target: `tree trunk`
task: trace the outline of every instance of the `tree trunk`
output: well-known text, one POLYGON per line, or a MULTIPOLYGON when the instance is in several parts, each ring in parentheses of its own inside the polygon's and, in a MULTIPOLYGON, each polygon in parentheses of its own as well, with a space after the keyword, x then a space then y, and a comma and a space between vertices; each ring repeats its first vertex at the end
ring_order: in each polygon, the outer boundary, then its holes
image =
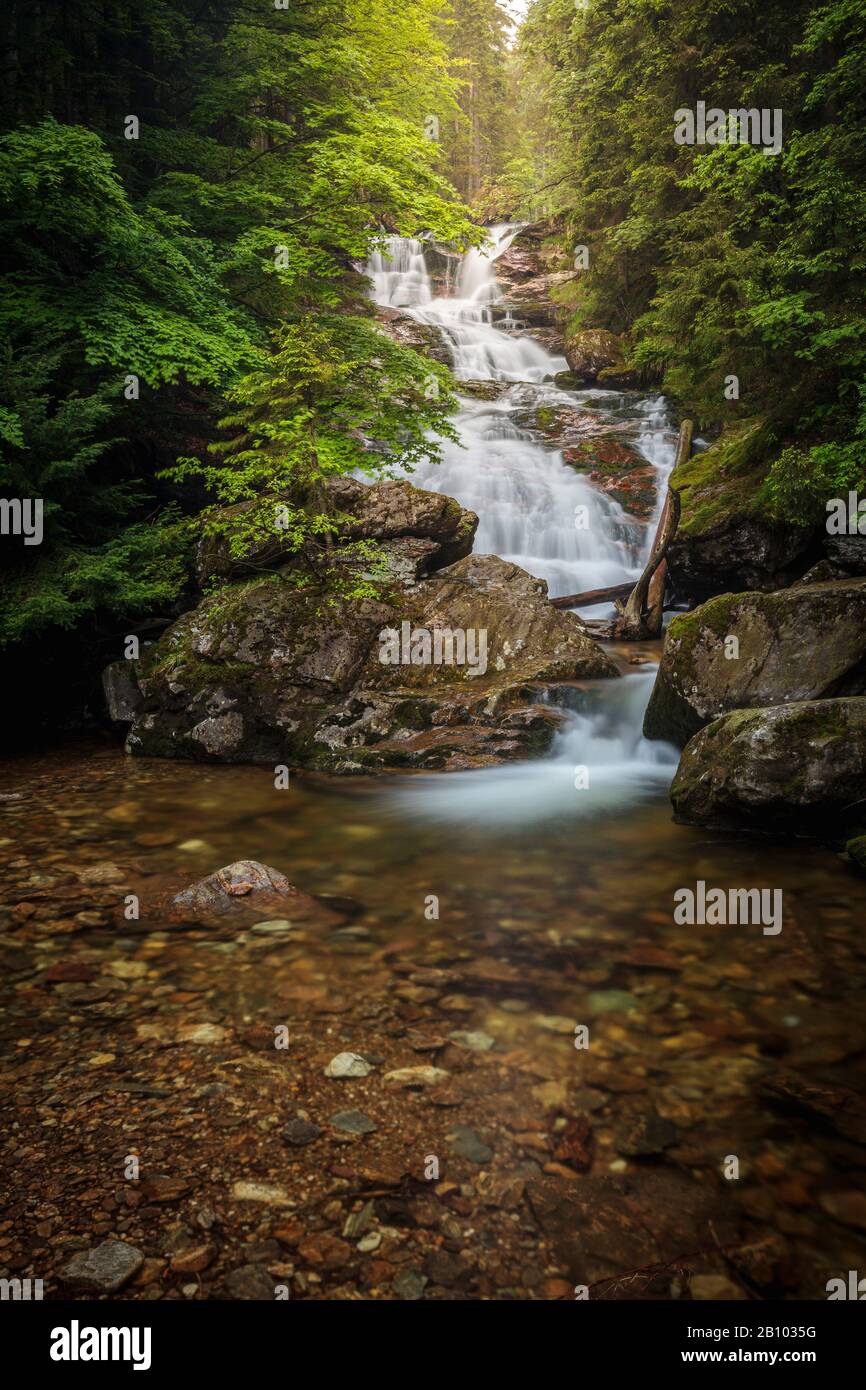
POLYGON ((630 596, 615 627, 615 636, 628 641, 660 636, 667 569, 666 553, 678 527, 681 508, 680 494, 671 486, 677 467, 687 459, 690 453, 693 425, 690 420, 684 420, 681 426, 675 462, 649 560, 630 596))

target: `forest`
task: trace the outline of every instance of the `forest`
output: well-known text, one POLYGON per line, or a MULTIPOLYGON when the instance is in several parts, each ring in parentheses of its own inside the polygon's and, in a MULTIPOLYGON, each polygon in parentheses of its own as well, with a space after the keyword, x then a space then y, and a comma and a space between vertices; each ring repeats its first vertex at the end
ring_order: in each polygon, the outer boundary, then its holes
MULTIPOLYGON (((84 0, 8 0, 0 16, 0 221, 0 656, 6 700, 0 792, 0 1297, 55 1301, 146 1303, 156 1371, 166 1365, 162 1304, 211 1303, 209 1322, 174 1319, 177 1358, 202 1376, 235 1346, 285 1357, 286 1313, 238 1337, 238 1304, 254 1302, 618 1302, 626 1338, 591 1322, 600 1350, 645 1374, 648 1346, 678 1357, 688 1329, 763 1327, 770 1357, 802 1352, 826 1301, 863 1295, 866 1012, 866 8, 863 0, 84 0)), ((56 1359, 101 1339, 75 1322, 56 1359)))

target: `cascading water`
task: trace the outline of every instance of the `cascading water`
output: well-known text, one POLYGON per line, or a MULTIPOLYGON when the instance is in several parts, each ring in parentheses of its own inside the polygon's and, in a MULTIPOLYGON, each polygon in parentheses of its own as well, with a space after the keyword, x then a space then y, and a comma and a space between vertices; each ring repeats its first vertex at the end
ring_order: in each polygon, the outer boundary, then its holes
MULTIPOLYGON (((374 255, 368 268, 376 303, 404 311, 439 330, 449 350, 457 380, 500 382, 493 400, 463 394, 455 423, 460 443, 444 442, 442 462, 421 467, 411 477, 418 487, 451 495, 480 516, 474 551, 495 554, 546 580, 552 597, 638 578, 655 528, 641 526, 565 462, 563 455, 528 426, 541 407, 591 408, 596 416, 633 430, 637 449, 659 473, 659 500, 674 460, 675 441, 662 398, 640 400, 607 390, 566 391, 555 386, 554 375, 568 370, 567 361, 513 328, 512 316, 496 307, 501 297, 494 265, 519 230, 519 223, 492 227, 488 247, 468 252, 461 264, 456 296, 435 297, 421 241, 391 237, 385 251, 374 255)), ((670 776, 674 750, 644 741, 639 730, 653 675, 645 673, 606 683, 590 697, 591 709, 574 716, 547 759, 490 770, 414 780, 393 794, 407 810, 437 817, 505 822, 578 811, 592 811, 633 799, 641 790, 670 776), (588 788, 576 792, 574 767, 587 768, 588 788)))

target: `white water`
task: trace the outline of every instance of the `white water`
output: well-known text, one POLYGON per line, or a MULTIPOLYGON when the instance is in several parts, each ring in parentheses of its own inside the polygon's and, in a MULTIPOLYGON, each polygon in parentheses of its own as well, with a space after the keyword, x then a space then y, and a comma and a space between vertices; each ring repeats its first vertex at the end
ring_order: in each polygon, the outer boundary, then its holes
MULTIPOLYGON (((675 454, 675 436, 667 419, 664 398, 639 400, 599 389, 568 391, 555 387, 554 374, 568 369, 565 358, 553 355, 526 334, 507 330, 513 321, 497 304, 501 297, 495 276, 495 260, 509 246, 519 227, 505 224, 492 228, 486 251, 470 251, 462 261, 455 296, 435 298, 421 241, 391 238, 386 253, 374 255, 368 268, 376 303, 401 309, 443 333, 458 381, 491 380, 507 384, 494 402, 463 396, 455 422, 461 444, 444 443, 442 464, 422 466, 411 477, 417 486, 450 495, 480 516, 474 551, 499 555, 547 581, 551 597, 632 580, 640 574, 655 527, 643 527, 566 463, 561 453, 514 419, 541 406, 588 408, 631 431, 636 448, 659 473, 657 513, 675 454)), ((505 823, 552 815, 595 811, 631 800, 670 777, 676 754, 666 745, 644 741, 639 730, 653 675, 644 673, 598 684, 593 712, 574 716, 547 759, 480 771, 411 780, 393 794, 407 812, 438 818, 505 823), (588 768, 589 789, 575 789, 575 767, 588 768)))

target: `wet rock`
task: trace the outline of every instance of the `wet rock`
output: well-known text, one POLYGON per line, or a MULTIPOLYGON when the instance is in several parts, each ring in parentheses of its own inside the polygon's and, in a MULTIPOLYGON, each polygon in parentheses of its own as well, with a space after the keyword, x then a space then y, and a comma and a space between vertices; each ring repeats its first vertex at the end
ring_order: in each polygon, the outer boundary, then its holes
POLYGON ((866 1146, 866 1104, 859 1094, 847 1089, 805 1077, 791 1071, 770 1073, 760 1084, 760 1095, 778 1110, 801 1116, 813 1124, 817 1121, 820 1125, 828 1126, 858 1144, 866 1146))
POLYGON ((654 1156, 677 1143, 678 1132, 674 1124, 654 1111, 650 1111, 627 1117, 622 1124, 615 1127, 615 1143, 618 1151, 628 1156, 654 1156))
POLYGON ((347 1242, 328 1233, 315 1233, 302 1242, 298 1247, 298 1254, 306 1263, 314 1267, 329 1270, 339 1269, 351 1260, 353 1253, 347 1242))
POLYGON ((523 326, 547 328, 556 328, 558 309, 552 296, 577 279, 575 271, 552 271, 512 285, 505 293, 504 305, 523 326))
POLYGON ((799 586, 778 592, 730 594, 714 598, 688 614, 674 618, 667 632, 663 655, 645 717, 644 732, 647 737, 666 739, 681 745, 713 719, 737 709, 764 707, 866 692, 866 579, 799 586))
POLYGON ((290 895, 296 892, 285 876, 278 871, 255 861, 238 861, 223 868, 176 895, 172 902, 175 906, 201 911, 225 910, 235 899, 261 893, 272 895, 290 895))
POLYGON ((584 383, 594 382, 602 369, 613 367, 621 363, 624 355, 622 342, 615 334, 603 329, 583 329, 576 332, 567 331, 565 337, 565 355, 570 371, 584 383))
POLYGON ((216 1247, 211 1244, 204 1244, 185 1249, 172 1256, 170 1262, 172 1271, 182 1273, 200 1273, 211 1264, 216 1254, 216 1247))
POLYGON ((387 336, 400 345, 412 348, 447 366, 451 366, 452 358, 442 334, 436 326, 421 323, 411 315, 396 308, 384 306, 376 306, 376 316, 387 336))
POLYGON ((359 1110, 350 1110, 333 1113, 328 1119, 328 1123, 334 1127, 346 1133, 363 1135, 376 1132, 377 1126, 371 1118, 359 1110))
POLYGON ((448 1079, 450 1073, 446 1070, 430 1065, 396 1069, 384 1074, 383 1083, 387 1086, 414 1089, 435 1086, 448 1079))
POLYGON ((416 1301, 422 1298, 428 1281, 427 1277, 415 1269, 408 1269, 399 1273, 392 1282, 392 1289, 397 1298, 409 1301, 416 1301))
POLYGON ((123 1288, 141 1269, 145 1260, 143 1252, 133 1246, 117 1240, 107 1240, 95 1248, 75 1255, 60 1272, 61 1282, 79 1291, 98 1294, 113 1294, 123 1288))
POLYGON ((371 1065, 360 1055, 349 1052, 342 1052, 330 1060, 325 1069, 325 1075, 331 1078, 341 1079, 366 1077, 372 1070, 371 1065))
POLYGON ((482 1031, 474 1031, 456 1030, 448 1034, 450 1040, 460 1046, 475 1052, 487 1052, 495 1046, 495 1039, 482 1031))
POLYGON ((294 1117, 280 1134, 283 1141, 294 1147, 303 1147, 313 1142, 320 1137, 322 1131, 317 1125, 310 1121, 299 1117, 294 1117))
POLYGON ((441 1285, 445 1287, 451 1287, 458 1283, 467 1272, 466 1267, 457 1259, 443 1250, 437 1250, 430 1253, 426 1258, 424 1264, 424 1271, 432 1283, 441 1285))
POLYGON ((102 672, 102 684, 109 718, 116 723, 129 723, 135 718, 142 706, 142 697, 136 674, 137 663, 123 659, 113 662, 102 672))
POLYGON ((711 723, 686 744, 670 794, 677 820, 702 825, 809 830, 822 833, 844 818, 851 806, 861 798, 866 770, 866 697, 787 704, 767 709, 737 711, 711 723))
POLYGON ((324 615, 317 600, 291 586, 266 579, 224 589, 178 621, 151 652, 142 682, 146 703, 126 742, 131 753, 220 761, 287 762, 344 771, 390 766, 478 766, 547 749, 562 721, 563 711, 539 703, 537 682, 617 676, 618 670, 574 614, 552 608, 545 583, 497 557, 472 555, 384 601, 336 599, 324 615), (238 742, 216 748, 201 724, 229 713, 241 716, 231 724, 238 742), (402 634, 427 633, 415 653, 402 634))
POLYGON ((477 1164, 482 1165, 491 1161, 493 1157, 493 1150, 472 1128, 462 1125, 458 1125, 453 1127, 446 1137, 450 1147, 457 1156, 477 1164))
POLYGON ((289 1206, 293 1204, 291 1198, 286 1190, 277 1184, 248 1180, 238 1180, 233 1184, 232 1195, 235 1200, 242 1201, 258 1202, 269 1206, 289 1206))
POLYGON ((225 1292, 231 1299, 245 1301, 273 1301, 276 1286, 272 1278, 262 1266, 254 1264, 246 1264, 230 1272, 226 1277, 224 1283, 225 1292))
POLYGON ((821 1208, 835 1220, 847 1226, 866 1231, 866 1193, 855 1191, 839 1191, 835 1192, 826 1192, 819 1195, 818 1201, 821 1208))
MULTIPOLYGON (((543 1231, 547 1233, 574 1282, 592 1284, 653 1265, 675 1264, 684 1251, 699 1249, 712 1242, 710 1221, 720 1243, 735 1240, 737 1229, 729 1201, 682 1174, 660 1169, 646 1169, 633 1176, 596 1178, 587 1176, 569 1184, 555 1178, 543 1178, 527 1183, 527 1199, 543 1231)), ((630 1285, 629 1296, 635 1296, 635 1284, 630 1285)))

